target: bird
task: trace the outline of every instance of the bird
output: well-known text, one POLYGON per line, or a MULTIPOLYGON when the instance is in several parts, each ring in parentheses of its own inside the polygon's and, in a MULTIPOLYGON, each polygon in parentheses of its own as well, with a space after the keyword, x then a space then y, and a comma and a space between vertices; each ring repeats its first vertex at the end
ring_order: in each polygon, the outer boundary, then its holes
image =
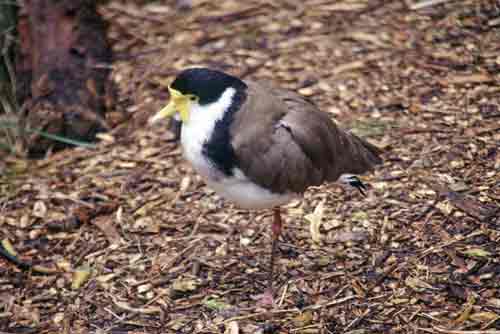
POLYGON ((329 113, 320 110, 313 102, 290 90, 279 87, 268 82, 245 80, 218 70, 202 67, 183 69, 168 87, 170 98, 168 104, 149 119, 150 124, 171 116, 182 123, 180 141, 184 156, 209 187, 222 197, 243 209, 259 210, 268 209, 273 210, 272 233, 272 243, 269 274, 269 287, 264 298, 272 301, 273 271, 276 248, 282 229, 282 220, 280 207, 295 199, 299 199, 309 187, 331 182, 338 182, 350 185, 365 195, 366 185, 356 176, 373 170, 375 166, 382 163, 381 149, 337 125, 329 113))

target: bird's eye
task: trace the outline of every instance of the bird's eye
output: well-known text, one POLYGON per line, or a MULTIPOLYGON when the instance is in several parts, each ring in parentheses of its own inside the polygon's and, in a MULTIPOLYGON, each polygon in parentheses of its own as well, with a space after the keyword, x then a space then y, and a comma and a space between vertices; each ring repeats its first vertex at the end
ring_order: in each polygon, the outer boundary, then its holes
POLYGON ((195 102, 196 102, 200 99, 196 96, 194 95, 189 95, 189 97, 190 101, 195 102))

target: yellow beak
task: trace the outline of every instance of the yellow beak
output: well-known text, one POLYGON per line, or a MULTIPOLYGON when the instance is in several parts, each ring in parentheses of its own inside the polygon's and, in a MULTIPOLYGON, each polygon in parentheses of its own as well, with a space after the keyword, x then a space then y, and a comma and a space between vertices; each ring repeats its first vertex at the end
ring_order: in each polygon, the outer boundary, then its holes
POLYGON ((173 117, 177 113, 179 113, 182 122, 187 122, 189 119, 189 115, 190 105, 191 101, 189 96, 184 95, 178 91, 169 87, 170 97, 169 103, 152 117, 148 120, 150 124, 154 123, 161 119, 166 118, 173 117))

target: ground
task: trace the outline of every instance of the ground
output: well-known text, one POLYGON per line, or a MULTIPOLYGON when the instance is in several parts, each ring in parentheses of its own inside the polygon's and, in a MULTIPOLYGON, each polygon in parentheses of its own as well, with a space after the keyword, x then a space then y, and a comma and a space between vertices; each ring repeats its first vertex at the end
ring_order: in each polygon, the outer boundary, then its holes
POLYGON ((457 1, 359 1, 291 0, 213 1, 195 0, 155 2, 111 1, 99 9, 111 25, 110 38, 116 54, 112 75, 118 87, 118 109, 130 115, 128 122, 101 136, 97 148, 64 150, 37 161, 25 161, 12 157, 2 162, 3 173, 0 177, 0 235, 9 239, 21 259, 52 268, 56 273, 27 272, 0 258, 0 330, 11 333, 230 333, 500 333, 500 218, 500 155, 498 150, 500 139, 500 5, 494 1, 469 0, 457 1), (333 184, 310 189, 303 199, 286 207, 286 232, 281 241, 276 271, 277 303, 271 310, 262 307, 251 297, 265 291, 270 248, 270 212, 238 210, 216 196, 182 159, 180 148, 165 126, 148 127, 145 120, 167 102, 166 86, 179 70, 189 65, 207 65, 247 78, 267 79, 307 96, 339 123, 384 149, 384 164, 362 179, 370 185, 366 199, 355 191, 333 184))

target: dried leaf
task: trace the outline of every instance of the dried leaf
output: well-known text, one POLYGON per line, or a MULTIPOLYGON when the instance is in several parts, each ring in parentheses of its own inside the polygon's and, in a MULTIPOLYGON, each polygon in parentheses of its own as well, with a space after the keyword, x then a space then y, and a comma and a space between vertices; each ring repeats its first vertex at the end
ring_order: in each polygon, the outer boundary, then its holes
POLYGON ((180 184, 179 192, 181 193, 185 193, 188 189, 191 184, 191 177, 187 176, 185 177, 183 177, 180 184))
POLYGON ((438 208, 444 215, 449 216, 452 212, 454 208, 450 201, 443 201, 436 204, 436 208, 438 208))
POLYGON ((239 326, 237 322, 236 321, 232 321, 228 323, 225 331, 224 334, 239 334, 239 326))
POLYGON ((96 138, 101 139, 99 140, 105 141, 110 143, 114 143, 115 141, 115 137, 109 134, 100 132, 102 133, 100 133, 96 134, 96 138))
POLYGON ((482 312, 478 312, 471 314, 469 318, 473 321, 482 323, 486 323, 494 321, 497 319, 499 319, 500 317, 499 315, 493 312, 489 312, 486 311, 482 312))
POLYGON ((97 277, 96 276, 96 281, 100 282, 101 283, 105 283, 110 281, 120 274, 121 273, 112 273, 110 274, 101 275, 97 277))
POLYGON ((8 238, 3 238, 1 244, 6 251, 13 256, 17 256, 18 255, 15 249, 12 244, 8 238))
POLYGON ((122 241, 119 233, 113 223, 113 219, 109 216, 99 216, 94 219, 93 224, 99 228, 103 233, 106 237, 109 243, 112 244, 118 244, 122 243, 122 241))
POLYGON ((47 212, 47 208, 44 202, 42 201, 36 201, 33 208, 33 216, 40 218, 44 218, 46 216, 47 212))
POLYGON ((150 291, 153 287, 153 285, 149 283, 147 284, 143 284, 138 286, 137 288, 137 292, 141 294, 143 294, 150 291))
POLYGON ((496 308, 500 308, 500 298, 492 298, 488 299, 486 303, 491 306, 492 306, 496 308))
POLYGON ((304 327, 312 323, 313 319, 313 315, 311 311, 305 311, 294 317, 292 320, 295 327, 304 327))
POLYGON ((65 316, 66 315, 62 312, 59 312, 54 315, 53 320, 54 324, 58 325, 59 324, 64 320, 65 316))
POLYGON ((324 200, 319 203, 311 214, 307 214, 304 218, 310 223, 310 231, 313 242, 320 243, 322 238, 320 231, 321 226, 324 213, 324 200))
POLYGON ((433 289, 432 285, 429 284, 424 281, 423 281, 416 277, 410 277, 410 276, 405 280, 405 284, 411 288, 416 291, 421 292, 427 289, 433 289))
POLYGON ((351 218, 353 221, 362 222, 367 221, 368 219, 368 215, 366 212, 362 211, 357 211, 352 214, 351 218))
POLYGON ((66 260, 61 260, 56 262, 56 266, 57 268, 62 270, 66 272, 71 272, 72 268, 72 266, 70 262, 66 260))
POLYGON ((367 42, 372 43, 377 46, 383 48, 388 47, 387 41, 387 37, 385 36, 375 34, 377 33, 371 32, 369 33, 361 31, 353 31, 348 34, 348 37, 363 42, 367 42))
POLYGON ((390 300, 390 303, 394 305, 407 304, 409 301, 409 299, 405 298, 394 298, 390 300))
POLYGON ((196 290, 199 284, 199 281, 192 279, 187 279, 179 278, 174 281, 172 285, 172 289, 179 292, 191 292, 196 290))
POLYGON ((231 305, 219 300, 215 299, 207 299, 202 302, 202 303, 204 306, 212 310, 219 311, 226 310, 224 309, 228 309, 232 306, 231 305))
POLYGON ((160 231, 160 226, 159 221, 157 221, 153 220, 153 218, 149 216, 144 216, 146 217, 141 217, 136 220, 133 225, 133 227, 135 231, 139 231, 143 233, 159 233, 160 231))
POLYGON ((477 257, 481 258, 485 257, 489 257, 492 255, 491 253, 480 248, 473 248, 463 251, 463 254, 467 256, 473 257, 477 257))
POLYGON ((240 235, 240 245, 243 246, 249 246, 251 243, 253 239, 253 238, 246 237, 242 235, 241 237, 240 235))
POLYGON ((89 278, 92 271, 90 267, 85 265, 81 266, 74 271, 72 281, 71 287, 74 291, 75 290, 79 289, 89 278))
POLYGON ((475 298, 471 295, 470 295, 467 302, 459 316, 452 322, 452 326, 455 327, 459 326, 469 319, 469 317, 473 309, 473 305, 475 304, 475 298))
POLYGON ((133 313, 146 314, 158 314, 162 311, 160 307, 155 307, 151 306, 142 308, 138 308, 132 307, 127 303, 125 302, 119 301, 113 296, 111 296, 111 297, 113 301, 116 306, 122 309, 133 313))
POLYGON ((215 254, 222 257, 227 255, 227 249, 228 247, 226 243, 223 243, 217 247, 215 251, 215 254))

